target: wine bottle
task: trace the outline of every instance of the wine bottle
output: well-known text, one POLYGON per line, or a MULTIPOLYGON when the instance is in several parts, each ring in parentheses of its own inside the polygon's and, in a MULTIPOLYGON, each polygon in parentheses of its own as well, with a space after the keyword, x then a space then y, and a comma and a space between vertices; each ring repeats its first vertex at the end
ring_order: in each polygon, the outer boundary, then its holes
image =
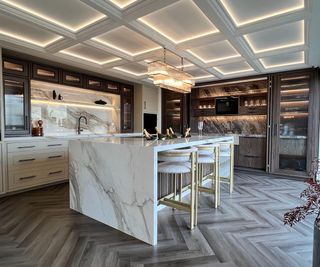
POLYGON ((160 132, 156 126, 155 128, 158 140, 160 140, 164 139, 165 136, 162 134, 160 132))
POLYGON ((166 136, 168 139, 172 139, 172 136, 169 129, 166 129, 166 136))
POLYGON ((171 127, 169 127, 169 128, 172 138, 177 138, 177 135, 176 135, 171 127))

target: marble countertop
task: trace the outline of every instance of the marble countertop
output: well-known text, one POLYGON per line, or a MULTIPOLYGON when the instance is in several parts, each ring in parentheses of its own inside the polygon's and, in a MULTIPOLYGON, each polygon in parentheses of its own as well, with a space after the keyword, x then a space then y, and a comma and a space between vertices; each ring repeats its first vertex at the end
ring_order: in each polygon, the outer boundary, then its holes
POLYGON ((118 137, 133 137, 142 136, 142 134, 140 133, 116 133, 112 134, 83 134, 77 135, 79 134, 57 135, 50 135, 38 137, 31 136, 17 137, 12 137, 6 138, 5 137, 4 142, 10 143, 8 142, 25 141, 37 141, 58 140, 64 140, 85 139, 97 138, 118 137))
POLYGON ((100 138, 88 139, 78 139, 77 141, 83 142, 87 143, 88 142, 109 144, 113 144, 133 146, 146 147, 155 148, 156 151, 164 151, 169 149, 178 148, 182 148, 188 146, 192 146, 199 145, 207 143, 211 143, 227 141, 233 141, 235 137, 228 135, 223 135, 219 136, 201 136, 203 137, 196 136, 188 138, 180 138, 165 140, 146 140, 145 138, 136 136, 134 137, 115 137, 117 136, 111 137, 100 138))

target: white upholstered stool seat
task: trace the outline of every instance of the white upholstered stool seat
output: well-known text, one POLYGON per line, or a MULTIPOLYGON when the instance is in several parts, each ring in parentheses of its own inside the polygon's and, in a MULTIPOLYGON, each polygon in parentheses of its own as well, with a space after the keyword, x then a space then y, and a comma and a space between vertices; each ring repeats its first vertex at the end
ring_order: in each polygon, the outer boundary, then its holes
POLYGON ((158 164, 158 172, 160 173, 181 174, 190 173, 191 169, 191 163, 189 162, 163 162, 158 164))

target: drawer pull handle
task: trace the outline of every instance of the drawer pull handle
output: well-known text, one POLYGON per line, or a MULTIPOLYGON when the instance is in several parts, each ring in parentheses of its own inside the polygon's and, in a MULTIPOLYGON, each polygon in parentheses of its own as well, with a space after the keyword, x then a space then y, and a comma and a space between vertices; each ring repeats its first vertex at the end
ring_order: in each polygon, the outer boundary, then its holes
POLYGON ((20 162, 25 162, 34 161, 35 159, 36 158, 32 158, 28 159, 22 159, 18 161, 20 162))
POLYGON ((32 146, 21 146, 17 148, 19 149, 30 148, 34 148, 36 146, 34 145, 32 146))
POLYGON ((31 175, 33 176, 20 177, 19 180, 23 180, 35 178, 37 176, 35 175, 31 175))
POLYGON ((61 144, 48 144, 48 147, 61 146, 63 145, 61 144))
POLYGON ((49 159, 60 158, 63 156, 61 155, 57 155, 55 156, 50 156, 48 157, 49 159))
POLYGON ((52 172, 49 172, 49 175, 52 175, 62 173, 64 171, 56 171, 52 172))

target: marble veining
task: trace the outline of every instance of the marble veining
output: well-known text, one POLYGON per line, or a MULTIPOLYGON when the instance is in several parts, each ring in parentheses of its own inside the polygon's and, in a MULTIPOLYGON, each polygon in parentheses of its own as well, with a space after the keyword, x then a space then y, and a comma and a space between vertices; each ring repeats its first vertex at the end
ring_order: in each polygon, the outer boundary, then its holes
POLYGON ((120 128, 120 96, 101 92, 96 92, 83 89, 79 94, 79 89, 74 87, 53 84, 36 81, 32 81, 31 86, 31 119, 34 124, 41 119, 44 123, 43 125, 45 134, 55 134, 59 133, 70 134, 74 134, 77 128, 77 120, 81 115, 86 116, 88 120, 88 124, 82 124, 82 128, 89 133, 100 134, 119 132, 120 128), (108 107, 106 108, 100 106, 96 107, 94 104, 95 101, 100 99, 106 102, 108 107), (61 101, 53 99, 53 90, 55 90, 57 95, 61 94, 63 98, 61 101), (72 103, 74 105, 68 105, 68 103, 72 103))
POLYGON ((157 245, 157 219, 158 177, 157 172, 158 152, 171 149, 224 141, 232 141, 234 137, 223 136, 203 137, 180 138, 171 140, 148 141, 143 138, 125 137, 113 137, 73 140, 69 141, 69 148, 70 208, 152 245, 157 245))

